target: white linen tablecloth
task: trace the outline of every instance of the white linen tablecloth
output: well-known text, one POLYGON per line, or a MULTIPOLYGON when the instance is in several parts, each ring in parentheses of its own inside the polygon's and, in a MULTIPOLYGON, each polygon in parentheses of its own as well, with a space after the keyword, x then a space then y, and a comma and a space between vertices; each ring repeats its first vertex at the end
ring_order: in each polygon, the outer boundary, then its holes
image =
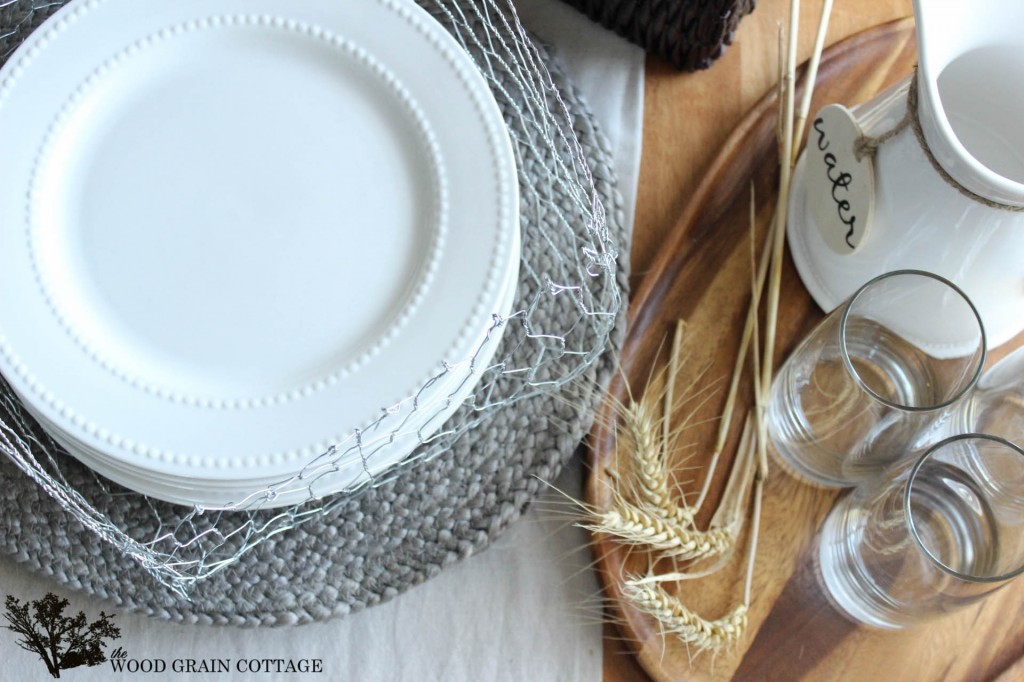
MULTIPOLYGON (((600 680, 602 667, 601 610, 586 534, 570 524, 572 510, 560 494, 552 491, 490 548, 390 602, 344 618, 292 628, 254 629, 176 625, 134 614, 114 613, 123 636, 115 643, 132 659, 164 660, 163 673, 116 673, 108 663, 64 671, 62 678, 77 681, 136 679, 294 680, 525 681, 600 680), (318 659, 321 672, 287 673, 287 661, 318 659), (229 668, 227 672, 193 673, 173 671, 187 667, 190 658, 196 670, 229 668)), ((586 97, 611 144, 631 230, 640 157, 644 57, 642 51, 593 23, 558 0, 516 0, 523 23, 552 47, 586 97)), ((91 620, 113 609, 101 600, 63 588, 5 558, 0 561, 0 596, 12 595, 24 601, 37 599, 51 591, 70 600, 69 613, 84 611, 91 620)), ((7 680, 51 680, 39 657, 16 646, 14 632, 0 629, 0 678, 7 680)), ((574 462, 554 486, 579 497, 582 481, 580 462, 574 462)))

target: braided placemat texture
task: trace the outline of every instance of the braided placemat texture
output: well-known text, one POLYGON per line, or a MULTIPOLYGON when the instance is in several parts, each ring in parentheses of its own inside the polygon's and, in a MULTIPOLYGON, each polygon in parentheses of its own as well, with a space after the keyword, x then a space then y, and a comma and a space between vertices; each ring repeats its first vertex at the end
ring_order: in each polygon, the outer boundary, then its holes
POLYGON ((726 46, 732 43, 734 33, 741 19, 754 10, 755 0, 564 0, 595 21, 664 60, 678 69, 690 71, 706 69, 723 54, 726 46))
MULTIPOLYGON (((469 430, 446 453, 406 469, 386 483, 331 507, 331 511, 263 541, 224 569, 195 584, 187 600, 153 578, 139 564, 86 529, 7 459, 0 456, 0 551, 30 569, 70 587, 96 595, 126 610, 180 622, 253 626, 303 623, 346 614, 387 600, 439 573, 442 569, 486 546, 524 512, 545 484, 556 477, 584 437, 609 377, 624 333, 629 243, 610 155, 589 111, 548 52, 540 47, 541 54, 573 117, 573 126, 607 212, 607 231, 619 254, 615 283, 624 297, 604 354, 591 364, 579 379, 557 393, 539 393, 493 412, 488 420, 469 430)), ((557 258, 559 234, 552 216, 526 212, 523 217, 523 261, 536 264, 557 258)), ((141 537, 159 529, 146 527, 155 517, 144 508, 165 503, 130 494, 111 521, 141 537)), ((509 101, 511 89, 495 93, 513 135, 528 138, 546 132, 527 128, 515 114, 522 103, 509 101)), ((61 468, 66 481, 87 496, 96 493, 96 476, 73 460, 61 468)), ((567 313, 568 297, 544 296, 532 319, 535 323, 554 322, 567 313)), ((520 182, 524 186, 536 180, 551 160, 533 155, 521 159, 520 182)), ((524 276, 517 294, 517 307, 532 299, 538 283, 524 276)), ((0 8, 0 49, 5 41, 3 28, 25 19, 0 8)), ((464 406, 452 420, 479 420, 481 416, 464 406)), ((495 393, 512 389, 498 380, 495 393)), ((39 12, 33 25, 41 23, 47 13, 39 12)), ((218 521, 231 523, 226 513, 218 521)))

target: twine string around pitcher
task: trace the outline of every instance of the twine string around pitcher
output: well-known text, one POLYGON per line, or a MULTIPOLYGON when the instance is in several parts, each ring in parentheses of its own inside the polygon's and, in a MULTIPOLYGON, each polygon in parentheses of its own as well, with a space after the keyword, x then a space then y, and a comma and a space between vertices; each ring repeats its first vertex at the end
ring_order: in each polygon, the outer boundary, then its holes
POLYGON ((1017 206, 1001 203, 975 193, 963 186, 946 171, 932 152, 926 140, 918 113, 918 72, 916 66, 908 88, 905 116, 892 128, 877 136, 862 135, 855 145, 854 153, 858 161, 867 156, 874 156, 880 146, 909 127, 913 130, 919 144, 930 164, 940 177, 951 187, 973 201, 992 208, 1013 212, 1024 212, 1024 206, 1017 206))

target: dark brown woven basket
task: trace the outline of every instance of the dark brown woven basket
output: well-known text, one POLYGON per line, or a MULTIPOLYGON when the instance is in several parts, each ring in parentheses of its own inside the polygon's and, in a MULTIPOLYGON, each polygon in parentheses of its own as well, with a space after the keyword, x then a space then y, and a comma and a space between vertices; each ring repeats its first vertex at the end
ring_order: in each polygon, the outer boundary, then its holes
POLYGON ((693 71, 708 68, 724 51, 726 45, 731 44, 734 32, 740 20, 754 9, 755 0, 564 0, 604 26, 644 48, 647 52, 659 56, 678 69, 693 71))

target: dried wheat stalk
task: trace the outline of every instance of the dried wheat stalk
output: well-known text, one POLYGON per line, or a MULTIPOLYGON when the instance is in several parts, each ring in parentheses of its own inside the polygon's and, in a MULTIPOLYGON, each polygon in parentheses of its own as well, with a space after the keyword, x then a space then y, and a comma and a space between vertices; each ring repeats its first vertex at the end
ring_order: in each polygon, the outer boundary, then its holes
POLYGON ((683 642, 705 651, 719 651, 734 644, 743 636, 748 624, 748 606, 741 605, 734 608, 722 618, 711 620, 704 619, 689 609, 676 597, 670 594, 658 583, 627 580, 623 587, 623 595, 633 604, 654 618, 666 633, 674 634, 683 642))
POLYGON ((628 438, 627 447, 635 463, 636 491, 642 505, 664 520, 683 525, 692 525, 696 514, 696 508, 677 504, 670 489, 671 485, 667 460, 668 434, 659 424, 667 425, 669 420, 657 415, 652 401, 642 399, 638 402, 632 402, 623 410, 623 420, 628 438))
MULTIPOLYGON (((794 111, 796 44, 800 0, 791 0, 788 42, 780 29, 780 112, 778 124, 780 177, 779 195, 760 261, 751 251, 751 302, 717 440, 704 484, 694 505, 689 507, 674 488, 668 463, 671 441, 669 419, 674 410, 674 386, 678 375, 682 326, 678 327, 670 359, 664 412, 661 416, 647 393, 619 411, 625 425, 624 449, 628 451, 632 476, 631 498, 621 486, 627 479, 621 474, 611 477, 621 485, 613 508, 594 516, 588 529, 614 535, 631 547, 653 550, 645 577, 626 577, 622 596, 637 608, 653 617, 667 633, 672 633, 683 642, 703 650, 718 651, 740 640, 747 626, 765 480, 768 473, 764 411, 772 375, 787 205, 792 170, 809 109, 812 91, 833 1, 825 0, 808 73, 807 89, 798 112, 794 111), (743 602, 721 618, 708 621, 686 607, 678 597, 664 589, 663 584, 707 575, 725 564, 734 549, 745 517, 743 512, 750 497, 753 506, 743 602), (748 416, 723 497, 706 531, 695 528, 694 521, 707 495, 710 482, 726 442, 747 352, 752 354, 755 408, 748 416), (656 559, 668 556, 680 561, 718 557, 718 561, 699 570, 655 571, 656 559), (757 323, 760 297, 766 293, 767 313, 763 347, 758 343, 759 331, 757 323)), ((750 218, 752 231, 756 220, 752 189, 750 218)))
MULTIPOLYGON (((617 409, 623 424, 619 444, 621 454, 619 471, 610 477, 620 482, 612 508, 592 515, 592 520, 583 526, 592 531, 613 535, 625 544, 642 546, 658 554, 660 559, 669 558, 679 561, 689 561, 727 554, 733 549, 743 518, 737 513, 716 516, 707 530, 697 528, 694 521, 699 509, 686 504, 681 492, 676 491, 668 463, 668 454, 675 439, 670 428, 666 427, 670 410, 666 407, 665 414, 659 413, 660 394, 650 387, 639 401, 633 400, 617 409), (630 485, 623 485, 621 481, 628 477, 630 485)), ((676 356, 669 364, 678 372, 679 362, 676 356)), ((673 394, 667 386, 663 391, 667 402, 673 394)), ((668 386, 675 384, 675 376, 668 376, 668 386)), ((679 353, 679 344, 674 342, 674 357, 679 353)), ((677 326, 677 340, 682 328, 677 326)))
POLYGON ((688 560, 710 557, 729 551, 735 543, 736 535, 735 528, 713 528, 703 531, 676 523, 622 501, 617 507, 597 515, 592 524, 583 526, 590 530, 613 535, 627 544, 643 546, 659 553, 661 557, 688 560))

